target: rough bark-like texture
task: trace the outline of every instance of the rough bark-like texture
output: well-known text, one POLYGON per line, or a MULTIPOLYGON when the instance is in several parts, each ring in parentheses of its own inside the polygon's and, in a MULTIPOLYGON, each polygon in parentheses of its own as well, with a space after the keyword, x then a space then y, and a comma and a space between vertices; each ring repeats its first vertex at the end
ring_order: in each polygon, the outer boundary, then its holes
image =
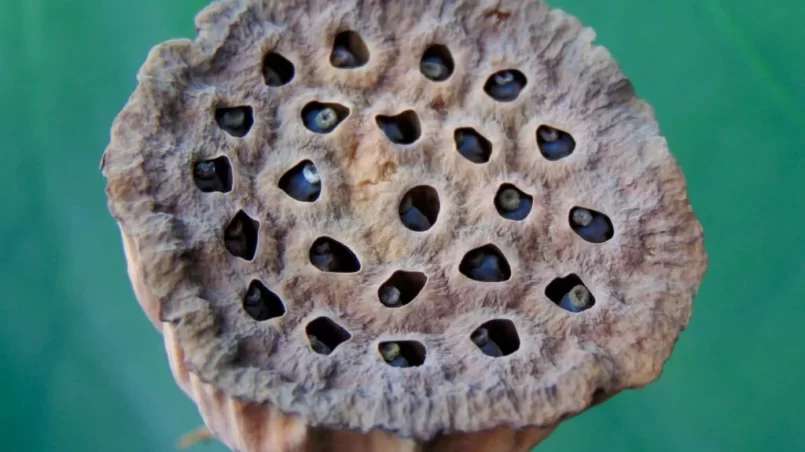
POLYGON ((224 0, 207 7, 196 19, 198 39, 166 42, 154 48, 139 73, 137 89, 116 120, 103 164, 110 210, 120 224, 136 295, 151 320, 165 333, 168 347, 182 350, 180 383, 199 405, 208 425, 234 449, 253 452, 275 431, 269 413, 282 413, 287 435, 311 438, 308 429, 385 431, 424 442, 440 435, 497 428, 550 427, 623 389, 641 387, 656 379, 690 317, 692 300, 707 267, 702 230, 691 209, 683 177, 660 132, 651 108, 639 98, 606 49, 592 45, 594 33, 566 14, 537 1, 450 1, 309 0, 304 3, 262 0, 224 0), (399 221, 398 206, 407 189, 426 184, 439 191, 440 210, 437 222, 426 232, 410 232, 399 221), (511 279, 495 283, 472 281, 458 270, 465 253, 488 243, 500 249, 511 267, 511 279), (515 353, 498 359, 485 355, 469 339, 473 329, 491 319, 509 319, 515 324, 521 345, 515 353), (356 274, 323 273, 310 264, 307 251, 320 236, 332 237, 352 249, 362 266, 356 274), (387 308, 377 300, 378 286, 398 270, 425 272, 428 282, 413 302, 401 308, 387 308), (572 273, 579 276, 597 299, 594 307, 579 314, 561 309, 544 294, 551 280, 572 273), (316 164, 322 180, 322 195, 313 203, 297 202, 278 187, 281 175, 308 158, 316 164), (231 255, 224 245, 222 229, 241 210, 260 223, 257 250, 251 262, 231 255), (193 162, 223 156, 230 160, 235 180, 231 192, 202 192, 193 184, 193 162), (571 229, 567 216, 575 205, 607 213, 616 233, 606 243, 588 243, 571 229), (254 278, 281 297, 287 310, 284 316, 258 323, 244 312, 241 299, 254 278), (357 31, 369 49, 369 63, 356 69, 336 69, 328 62, 335 34, 346 29, 357 31), (330 134, 314 134, 304 127, 300 111, 310 101, 337 103, 349 108, 349 116, 330 134), (421 137, 411 145, 392 144, 380 130, 374 117, 414 110, 421 124, 421 137), (405 339, 420 341, 428 352, 422 366, 401 369, 386 365, 378 352, 378 342, 405 339), (312 352, 305 331, 307 323, 325 315, 352 334, 328 356, 312 352), (523 222, 504 219, 495 210, 494 195, 502 183, 511 183, 535 198, 532 210, 523 222), (577 148, 568 158, 550 162, 538 152, 536 130, 543 123, 571 133, 577 148), (507 69, 519 69, 529 80, 515 102, 496 102, 482 89, 490 74, 507 69), (418 64, 424 50, 433 43, 448 46, 456 67, 449 80, 437 84, 423 77, 418 64), (489 163, 473 164, 455 150, 454 129, 472 126, 493 144, 489 163), (255 120, 245 137, 230 136, 215 123, 216 108, 250 105, 255 120), (295 77, 283 87, 266 86, 262 73, 264 55, 273 50, 294 63, 295 77), (237 400, 239 413, 256 413, 248 428, 232 424, 220 410, 237 400))

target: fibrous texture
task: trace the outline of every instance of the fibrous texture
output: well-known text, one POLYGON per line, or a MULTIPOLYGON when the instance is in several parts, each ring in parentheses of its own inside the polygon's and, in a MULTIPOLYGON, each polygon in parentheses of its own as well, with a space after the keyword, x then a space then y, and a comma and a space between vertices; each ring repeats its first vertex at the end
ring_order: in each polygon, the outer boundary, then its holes
POLYGON ((139 73, 137 89, 117 119, 102 163, 110 209, 120 225, 136 295, 153 322, 163 331, 177 382, 196 399, 208 425, 232 448, 245 451, 269 436, 271 412, 297 420, 302 438, 306 428, 366 432, 379 429, 420 442, 439 436, 494 428, 550 427, 623 389, 641 387, 657 378, 678 336, 689 322, 692 301, 706 268, 702 230, 691 209, 685 182, 648 105, 639 99, 607 50, 592 44, 595 34, 570 16, 539 1, 222 0, 211 5, 196 17, 198 39, 170 41, 154 48, 139 73), (237 416, 227 411, 225 401, 241 405, 237 416))

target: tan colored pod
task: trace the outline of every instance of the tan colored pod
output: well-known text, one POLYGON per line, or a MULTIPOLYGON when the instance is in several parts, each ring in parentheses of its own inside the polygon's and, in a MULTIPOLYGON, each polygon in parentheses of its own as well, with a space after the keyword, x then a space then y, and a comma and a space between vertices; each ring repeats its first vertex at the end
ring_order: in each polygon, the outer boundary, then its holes
POLYGON ((638 97, 606 49, 593 45, 594 33, 572 17, 539 1, 224 0, 212 4, 196 18, 197 39, 169 41, 153 48, 138 75, 138 87, 115 122, 102 163, 110 210, 120 225, 133 290, 147 315, 163 334, 174 378, 198 406, 207 427, 231 449, 243 452, 337 450, 428 451, 475 450, 526 451, 538 443, 560 422, 627 388, 639 388, 657 379, 691 313, 692 301, 707 268, 702 229, 691 209, 686 184, 648 105, 638 97))

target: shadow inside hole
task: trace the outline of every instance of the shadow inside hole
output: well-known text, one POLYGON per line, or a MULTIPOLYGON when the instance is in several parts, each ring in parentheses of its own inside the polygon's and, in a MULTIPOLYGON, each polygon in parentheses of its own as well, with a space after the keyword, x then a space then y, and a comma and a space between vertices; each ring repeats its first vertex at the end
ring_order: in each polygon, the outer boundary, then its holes
POLYGON ((498 213, 504 218, 515 221, 520 221, 526 218, 531 211, 533 203, 533 197, 525 193, 515 186, 511 184, 502 184, 496 194, 494 202, 498 213))
POLYGON ((484 323, 471 334, 470 338, 475 345, 484 353, 489 356, 498 357, 510 355, 519 349, 520 345, 519 335, 513 321, 506 319, 495 319, 484 323))
POLYGON ((549 161, 556 161, 571 155, 575 149, 576 144, 574 139, 569 133, 546 125, 542 125, 538 127, 536 134, 537 145, 542 156, 549 161))
POLYGON ((402 307, 414 300, 424 287, 428 278, 424 273, 419 272, 395 271, 391 277, 382 284, 378 290, 378 297, 382 304, 388 307, 402 307))
POLYGON ((318 170, 313 162, 309 160, 304 160, 283 174, 278 182, 278 186, 287 194, 294 199, 301 202, 314 202, 319 198, 322 186, 318 170))
POLYGON ((232 219, 224 229, 224 245, 231 255, 250 261, 254 258, 256 252, 259 223, 240 210, 232 219))
POLYGON ((350 112, 349 108, 336 103, 322 103, 314 101, 305 105, 301 112, 301 116, 304 126, 313 133, 324 134, 330 133, 336 128, 349 116, 350 112))
POLYGON ((454 141, 456 146, 456 150, 465 158, 470 161, 477 164, 482 164, 488 162, 491 156, 492 148, 491 142, 473 128, 457 128, 454 133, 454 141))
POLYGON ((253 114, 252 107, 248 106, 239 106, 237 107, 224 107, 216 109, 214 115, 216 123, 222 130, 235 137, 245 137, 253 125, 253 114))
POLYGON ((351 334, 345 329, 332 320, 326 317, 319 317, 308 323, 305 330, 312 349, 317 353, 324 355, 328 355, 334 351, 339 345, 351 338, 351 334))
POLYGON ((345 245, 329 237, 321 237, 315 240, 309 251, 309 259, 312 265, 323 272, 340 273, 353 273, 357 272, 361 269, 361 265, 356 255, 345 245))
POLYGON ((376 122, 378 126, 384 133, 389 140, 396 144, 407 145, 412 144, 420 138, 421 134, 421 125, 417 114, 412 110, 407 110, 399 114, 391 116, 381 115, 376 116, 376 122))
POLYGON ((439 82, 447 80, 452 74, 454 70, 454 62, 450 51, 446 46, 439 44, 435 44, 428 47, 423 54, 420 63, 420 71, 425 77, 435 82, 439 82))
POLYGON ((332 66, 343 69, 351 69, 363 66, 368 63, 370 55, 369 49, 359 34, 351 30, 347 30, 339 33, 335 36, 333 45, 330 56, 330 62, 332 66))
POLYGON ((472 250, 465 254, 459 266, 459 272, 473 280, 481 282, 500 282, 509 280, 511 276, 511 268, 502 252, 495 245, 489 244, 472 250))
POLYGON ((552 280, 545 288, 545 295, 558 306, 568 311, 577 313, 591 308, 595 303, 595 298, 579 277, 572 273, 564 277, 558 277, 552 280))
POLYGON ((295 68, 292 62, 280 54, 275 52, 268 52, 264 58, 263 63, 263 75, 265 84, 272 87, 278 87, 289 83, 293 78, 295 74, 295 68))
POLYGON ((520 93, 527 84, 527 80, 524 74, 518 70, 514 69, 507 69, 495 73, 490 76, 485 83, 483 88, 487 95, 499 102, 510 102, 516 100, 520 93))
POLYGON ((226 193, 232 190, 233 181, 232 168, 229 160, 225 155, 217 158, 198 162, 193 165, 193 179, 195 184, 199 190, 206 193, 213 192, 221 192, 226 193))
POLYGON ((401 221, 405 227, 413 231, 422 232, 431 228, 437 220, 440 210, 440 202, 438 192, 432 187, 423 185, 412 188, 404 195, 399 206, 399 213, 401 221))
POLYGON ((583 239, 588 242, 597 244, 605 242, 611 239, 614 235, 614 228, 610 219, 607 215, 595 210, 579 207, 575 207, 570 210, 568 221, 573 231, 583 239))
POLYGON ((425 346, 417 341, 405 340, 407 341, 392 341, 382 342, 378 344, 378 351, 385 362, 391 366, 403 368, 408 367, 415 367, 424 364, 427 352, 425 346))
POLYGON ((249 316, 255 320, 262 321, 282 316, 286 311, 285 306, 280 297, 268 289, 259 280, 253 280, 250 284, 242 300, 242 306, 249 316))

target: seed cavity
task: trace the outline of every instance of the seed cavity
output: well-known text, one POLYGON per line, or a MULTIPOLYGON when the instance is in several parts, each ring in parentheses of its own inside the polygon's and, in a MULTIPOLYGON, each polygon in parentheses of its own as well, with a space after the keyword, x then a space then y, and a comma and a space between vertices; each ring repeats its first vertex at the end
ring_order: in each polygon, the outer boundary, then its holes
POLYGON ((285 306, 280 297, 266 287, 258 280, 252 280, 242 300, 242 305, 247 314, 256 321, 262 321, 283 316, 286 311, 285 306))
POLYGON ((263 75, 266 85, 273 87, 278 87, 290 83, 294 77, 295 73, 295 68, 292 62, 280 54, 275 52, 268 52, 264 58, 263 63, 263 75))
POLYGON ((533 204, 533 197, 521 191, 515 186, 511 184, 502 184, 495 197, 495 205, 498 212, 501 216, 509 220, 520 221, 526 218, 530 212, 533 204))
POLYGON ((470 336, 470 340, 485 354, 492 357, 500 357, 510 355, 519 349, 520 345, 519 335, 513 322, 507 319, 495 319, 487 322, 476 329, 470 336))
POLYGON ((523 73, 515 69, 510 69, 493 73, 487 80, 484 86, 484 91, 495 100, 502 102, 510 102, 515 100, 526 85, 527 80, 523 73))
POLYGON ((224 229, 224 243, 225 247, 231 255, 250 261, 254 258, 256 252, 259 223, 240 210, 232 219, 224 229))
POLYGON ((571 155, 575 149, 576 144, 574 138, 567 132, 546 125, 542 125, 537 128, 536 137, 537 144, 541 154, 544 158, 550 161, 556 161, 571 155))
POLYGON ((594 306, 595 302, 595 298, 579 277, 575 274, 570 274, 564 277, 558 277, 553 280, 546 286, 545 295, 558 306, 570 312, 576 313, 584 311, 594 306))
POLYGON ((330 133, 350 114, 350 110, 346 107, 342 105, 334 103, 330 103, 310 102, 303 107, 301 114, 304 126, 311 131, 318 134, 325 134, 330 133))
POLYGON ((401 221, 406 228, 418 232, 422 232, 431 228, 437 220, 440 210, 440 202, 438 193, 433 187, 422 185, 410 189, 403 197, 399 206, 399 213, 401 221))
POLYGON ((367 46, 359 34, 351 30, 339 32, 335 37, 330 57, 330 64, 336 68, 345 69, 354 69, 368 64, 370 54, 367 46))
POLYGON ((214 115, 217 124, 222 130, 235 137, 245 137, 253 125, 253 114, 252 107, 248 106, 239 106, 237 107, 217 108, 214 115))
POLYGON ((378 351, 385 362, 391 366, 400 368, 415 367, 424 364, 426 357, 426 349, 424 345, 416 341, 390 341, 388 342, 381 342, 378 346, 378 351))
POLYGON ((376 122, 378 126, 384 133, 389 140, 396 144, 406 145, 411 144, 418 140, 421 135, 421 126, 417 114, 412 110, 407 110, 397 115, 391 116, 380 115, 376 116, 376 122))
POLYGON ((317 353, 323 355, 329 355, 341 344, 351 338, 351 334, 346 330, 328 317, 319 317, 308 323, 305 330, 312 350, 317 353))
POLYGON ((511 268, 502 252, 494 245, 488 244, 470 251, 466 254, 459 265, 459 272, 473 280, 481 282, 501 282, 510 279, 511 275, 511 268))
POLYGON ((230 192, 232 189, 232 168, 229 160, 225 155, 214 159, 196 162, 193 166, 193 179, 195 184, 199 190, 206 193, 213 192, 230 192))
POLYGON ((305 202, 315 202, 319 197, 322 189, 321 178, 314 163, 308 159, 295 166, 284 174, 280 179, 278 185, 285 193, 298 201, 305 202))
POLYGON ((456 149, 463 157, 472 162, 478 164, 482 164, 488 162, 491 156, 492 148, 491 142, 484 137, 473 128, 460 128, 455 130, 454 134, 454 138, 456 149))
POLYGON ((321 237, 315 240, 309 251, 309 259, 312 265, 323 272, 340 273, 353 273, 357 272, 361 269, 361 265, 356 255, 345 245, 329 237, 321 237))
POLYGON ((435 82, 439 82, 447 80, 452 74, 454 70, 454 62, 451 54, 449 50, 446 46, 437 44, 429 46, 424 52, 420 62, 420 71, 425 77, 435 82))
POLYGON ((391 277, 382 284, 378 290, 378 298, 382 304, 388 307, 395 308, 405 306, 414 300, 424 287, 428 279, 426 275, 420 272, 396 271, 391 277))
POLYGON ((575 207, 571 209, 569 216, 569 223, 574 232, 587 242, 594 243, 602 243, 611 239, 614 235, 614 228, 609 217, 603 213, 590 209, 579 207, 575 207))

